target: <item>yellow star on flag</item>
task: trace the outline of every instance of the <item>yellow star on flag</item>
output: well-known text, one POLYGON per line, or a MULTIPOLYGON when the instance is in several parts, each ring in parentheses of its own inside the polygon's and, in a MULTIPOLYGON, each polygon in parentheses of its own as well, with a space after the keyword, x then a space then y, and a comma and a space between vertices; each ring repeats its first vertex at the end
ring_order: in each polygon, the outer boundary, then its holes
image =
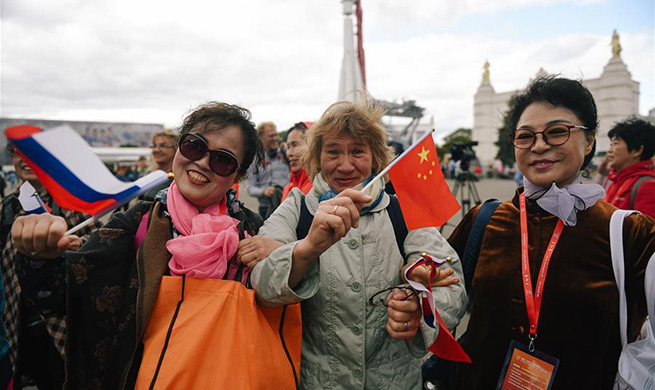
POLYGON ((428 156, 429 150, 426 150, 423 146, 422 149, 421 153, 418 153, 418 155, 420 158, 420 163, 422 163, 424 161, 428 161, 427 154, 428 156))

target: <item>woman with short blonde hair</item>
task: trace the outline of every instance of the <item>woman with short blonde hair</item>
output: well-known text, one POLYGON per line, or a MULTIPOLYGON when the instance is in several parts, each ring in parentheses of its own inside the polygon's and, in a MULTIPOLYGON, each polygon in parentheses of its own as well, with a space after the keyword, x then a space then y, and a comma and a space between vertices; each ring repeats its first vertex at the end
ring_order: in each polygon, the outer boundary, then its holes
POLYGON ((363 141, 370 147, 372 156, 372 168, 374 172, 378 172, 391 162, 393 158, 393 149, 386 144, 387 132, 382 124, 381 119, 385 112, 383 108, 370 102, 358 104, 347 101, 340 101, 331 105, 307 133, 308 149, 304 156, 303 164, 310 177, 314 178, 320 170, 320 159, 324 138, 332 137, 348 136, 363 141))
POLYGON ((383 179, 376 180, 369 195, 358 191, 392 160, 392 151, 387 145, 386 133, 380 121, 383 111, 374 105, 342 101, 331 105, 309 131, 309 148, 305 155, 305 163, 313 182, 313 188, 305 195, 296 187, 269 218, 260 232, 263 237, 283 243, 253 268, 252 281, 260 303, 273 306, 301 303, 303 333, 300 389, 332 388, 347 389, 421 389, 421 360, 408 352, 408 346, 421 357, 437 335, 423 320, 417 297, 402 289, 386 294, 385 307, 371 298, 402 284, 401 270, 406 263, 418 259, 424 252, 438 258, 449 257, 453 259, 441 272, 437 286, 448 286, 435 295, 435 304, 447 326, 454 327, 465 312, 466 296, 461 278, 451 277, 454 273, 461 276, 461 266, 456 254, 434 227, 408 231, 403 241, 394 240, 395 232, 404 223, 391 217, 394 199, 385 193, 383 179))
POLYGON ((166 172, 171 172, 173 159, 177 150, 178 136, 173 130, 165 130, 153 134, 151 147, 152 161, 151 171, 160 169, 166 172))

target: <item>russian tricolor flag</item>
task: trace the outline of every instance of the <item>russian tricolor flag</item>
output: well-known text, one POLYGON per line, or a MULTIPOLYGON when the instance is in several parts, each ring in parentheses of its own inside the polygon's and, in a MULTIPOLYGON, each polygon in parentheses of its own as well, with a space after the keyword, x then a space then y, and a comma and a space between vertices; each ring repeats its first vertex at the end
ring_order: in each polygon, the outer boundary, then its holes
POLYGON ((96 216, 117 207, 153 187, 164 183, 167 179, 166 173, 162 171, 153 172, 132 183, 121 182, 110 172, 80 135, 68 126, 60 126, 44 132, 39 127, 28 125, 18 125, 6 129, 5 134, 60 207, 96 216))

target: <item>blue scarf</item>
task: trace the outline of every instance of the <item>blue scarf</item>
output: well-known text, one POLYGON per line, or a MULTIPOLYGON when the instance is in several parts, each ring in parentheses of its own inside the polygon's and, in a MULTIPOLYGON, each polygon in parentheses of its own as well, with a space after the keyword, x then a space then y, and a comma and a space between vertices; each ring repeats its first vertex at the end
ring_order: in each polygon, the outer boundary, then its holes
MULTIPOLYGON (((338 195, 329 185, 325 180, 320 172, 316 176, 313 185, 313 190, 319 194, 318 198, 319 202, 334 198, 338 195)), ((385 193, 384 188, 384 184, 377 190, 377 197, 375 193, 370 194, 374 199, 372 202, 366 205, 360 211, 360 215, 364 215, 374 209, 381 201, 385 193)), ((376 174, 374 171, 373 174, 366 179, 361 183, 352 189, 360 190, 365 186, 372 181, 376 174)), ((372 191, 376 192, 376 188, 374 185, 372 191)))

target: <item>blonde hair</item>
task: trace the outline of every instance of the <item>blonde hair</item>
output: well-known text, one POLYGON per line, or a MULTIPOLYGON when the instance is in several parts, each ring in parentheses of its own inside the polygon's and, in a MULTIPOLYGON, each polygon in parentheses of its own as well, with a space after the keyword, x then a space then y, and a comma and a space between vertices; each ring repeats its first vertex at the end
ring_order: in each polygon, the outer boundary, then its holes
POLYGON ((271 126, 275 128, 277 131, 277 128, 274 122, 270 121, 265 121, 259 123, 256 128, 257 130, 257 134, 260 138, 261 137, 264 131, 264 130, 267 126, 271 126))
POLYGON ((313 179, 320 170, 320 160, 324 138, 344 136, 348 136, 363 142, 370 147, 372 154, 372 170, 378 172, 389 164, 393 158, 393 149, 387 145, 387 133, 382 124, 381 119, 385 112, 384 108, 373 104, 371 100, 367 99, 361 102, 340 101, 331 105, 306 133, 307 137, 308 148, 303 158, 303 164, 309 176, 313 179))
POLYGON ((178 136, 176 132, 172 130, 163 130, 165 131, 158 132, 153 134, 151 140, 153 143, 156 138, 161 137, 167 138, 171 140, 173 144, 175 150, 177 150, 178 145, 177 144, 178 140, 178 136))
MULTIPOLYGON (((178 145, 178 135, 175 131, 171 130, 165 130, 163 131, 154 133, 151 138, 151 142, 154 144, 155 139, 160 137, 167 138, 172 142, 174 150, 177 151, 178 145)), ((161 168, 151 157, 152 161, 150 167, 150 171, 155 171, 161 168)))

